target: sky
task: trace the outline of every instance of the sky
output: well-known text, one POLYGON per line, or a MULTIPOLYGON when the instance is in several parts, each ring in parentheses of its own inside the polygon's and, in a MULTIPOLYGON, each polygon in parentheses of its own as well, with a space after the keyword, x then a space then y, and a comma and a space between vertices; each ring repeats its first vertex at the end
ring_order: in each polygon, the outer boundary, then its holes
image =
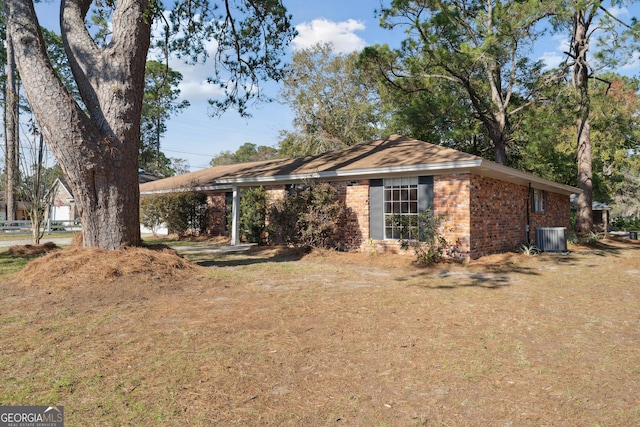
MULTIPOLYGON (((293 114, 287 106, 276 103, 260 104, 250 110, 252 117, 243 119, 236 111, 227 111, 221 117, 210 118, 208 100, 216 95, 216 89, 205 82, 210 75, 211 64, 191 66, 176 60, 170 63, 171 68, 182 73, 183 81, 180 86, 181 97, 188 100, 191 106, 169 120, 166 133, 161 142, 161 149, 168 157, 187 159, 191 172, 209 167, 209 161, 222 151, 235 151, 244 143, 277 147, 280 130, 292 129, 293 114)), ((289 48, 289 55, 293 50, 309 47, 319 42, 332 43, 335 51, 342 53, 357 51, 369 45, 386 43, 395 47, 404 37, 404 33, 380 28, 375 12, 381 0, 284 0, 284 4, 293 18, 293 24, 299 33, 289 48)), ((531 59, 542 59, 550 67, 558 64, 563 58, 566 42, 565 36, 550 36, 538 43, 531 59)), ((59 1, 37 4, 40 24, 57 32, 58 9, 59 1)), ((636 57, 632 64, 621 70, 626 74, 640 77, 640 60, 636 57)), ((623 19, 640 15, 640 6, 632 11, 625 9, 616 9, 615 13, 623 19)), ((272 83, 263 84, 263 89, 270 97, 278 97, 279 85, 272 83)))

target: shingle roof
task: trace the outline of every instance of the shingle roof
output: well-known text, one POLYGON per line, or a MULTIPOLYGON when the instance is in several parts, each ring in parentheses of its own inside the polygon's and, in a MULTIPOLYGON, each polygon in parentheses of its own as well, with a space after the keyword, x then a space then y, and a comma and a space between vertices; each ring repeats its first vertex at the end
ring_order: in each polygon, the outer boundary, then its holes
POLYGON ((418 140, 396 135, 387 138, 379 139, 313 156, 217 166, 199 171, 142 184, 140 189, 143 194, 190 189, 210 189, 228 187, 234 185, 255 185, 259 183, 290 182, 308 177, 329 178, 335 177, 366 178, 413 174, 421 172, 428 174, 447 173, 458 171, 473 171, 481 175, 491 176, 508 181, 525 184, 532 181, 542 187, 553 187, 569 194, 577 189, 548 181, 523 172, 488 161, 477 156, 418 140))
MULTIPOLYGON (((592 201, 592 210, 611 210, 611 207, 607 204, 602 202, 596 201, 592 201)), ((572 207, 577 207, 578 205, 578 194, 573 194, 570 196, 570 200, 572 207)))

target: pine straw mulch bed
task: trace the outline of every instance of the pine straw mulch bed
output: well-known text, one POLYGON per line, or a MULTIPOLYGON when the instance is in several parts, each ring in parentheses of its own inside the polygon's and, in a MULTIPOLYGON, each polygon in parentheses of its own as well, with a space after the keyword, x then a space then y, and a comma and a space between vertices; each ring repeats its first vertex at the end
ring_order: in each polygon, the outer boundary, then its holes
POLYGON ((63 404, 68 425, 387 425, 391 426, 438 425, 492 426, 497 425, 640 425, 640 246, 635 242, 610 239, 590 246, 575 246, 568 255, 526 256, 514 253, 493 255, 464 265, 446 264, 423 268, 413 265, 413 257, 316 251, 307 253, 285 248, 254 248, 242 253, 197 253, 192 263, 171 252, 136 249, 108 252, 69 248, 45 256, 0 286, 0 337, 0 404, 63 404))
POLYGON ((25 285, 45 285, 49 287, 60 287, 64 288, 73 287, 87 282, 96 283, 105 283, 112 282, 121 277, 125 277, 132 282, 138 279, 149 280, 168 280, 190 276, 199 268, 178 255, 176 251, 167 247, 131 247, 113 251, 107 251, 96 248, 85 248, 72 246, 61 250, 50 251, 44 256, 31 262, 17 275, 17 279, 25 285))
POLYGON ((11 256, 23 256, 40 255, 48 253, 55 250, 58 250, 59 248, 55 243, 51 242, 47 242, 42 244, 34 244, 18 245, 10 246, 8 250, 3 254, 11 256))

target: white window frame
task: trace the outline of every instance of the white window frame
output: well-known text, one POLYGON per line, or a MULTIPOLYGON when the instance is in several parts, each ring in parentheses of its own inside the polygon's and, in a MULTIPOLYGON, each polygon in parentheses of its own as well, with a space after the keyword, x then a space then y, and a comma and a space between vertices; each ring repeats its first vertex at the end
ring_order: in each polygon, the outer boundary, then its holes
POLYGON ((419 192, 418 188, 419 181, 418 177, 408 177, 404 178, 398 178, 384 179, 383 199, 384 225, 384 238, 387 240, 411 240, 417 228, 419 209, 419 202, 418 204, 419 192))
POLYGON ((536 212, 540 213, 546 211, 546 193, 544 190, 533 188, 532 191, 532 212, 536 212))

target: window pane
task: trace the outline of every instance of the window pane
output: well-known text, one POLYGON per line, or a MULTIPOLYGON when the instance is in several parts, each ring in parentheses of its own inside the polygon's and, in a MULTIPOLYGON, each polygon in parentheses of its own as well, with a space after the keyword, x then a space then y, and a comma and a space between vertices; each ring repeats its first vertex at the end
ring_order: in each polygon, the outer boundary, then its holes
POLYGON ((395 215, 389 215, 385 216, 385 226, 388 227, 393 228, 397 225, 394 224, 397 222, 397 216, 395 215))
POLYGON ((384 224, 385 239, 410 239, 417 238, 418 191, 418 180, 416 176, 412 178, 407 178, 385 179, 384 198, 384 224))

